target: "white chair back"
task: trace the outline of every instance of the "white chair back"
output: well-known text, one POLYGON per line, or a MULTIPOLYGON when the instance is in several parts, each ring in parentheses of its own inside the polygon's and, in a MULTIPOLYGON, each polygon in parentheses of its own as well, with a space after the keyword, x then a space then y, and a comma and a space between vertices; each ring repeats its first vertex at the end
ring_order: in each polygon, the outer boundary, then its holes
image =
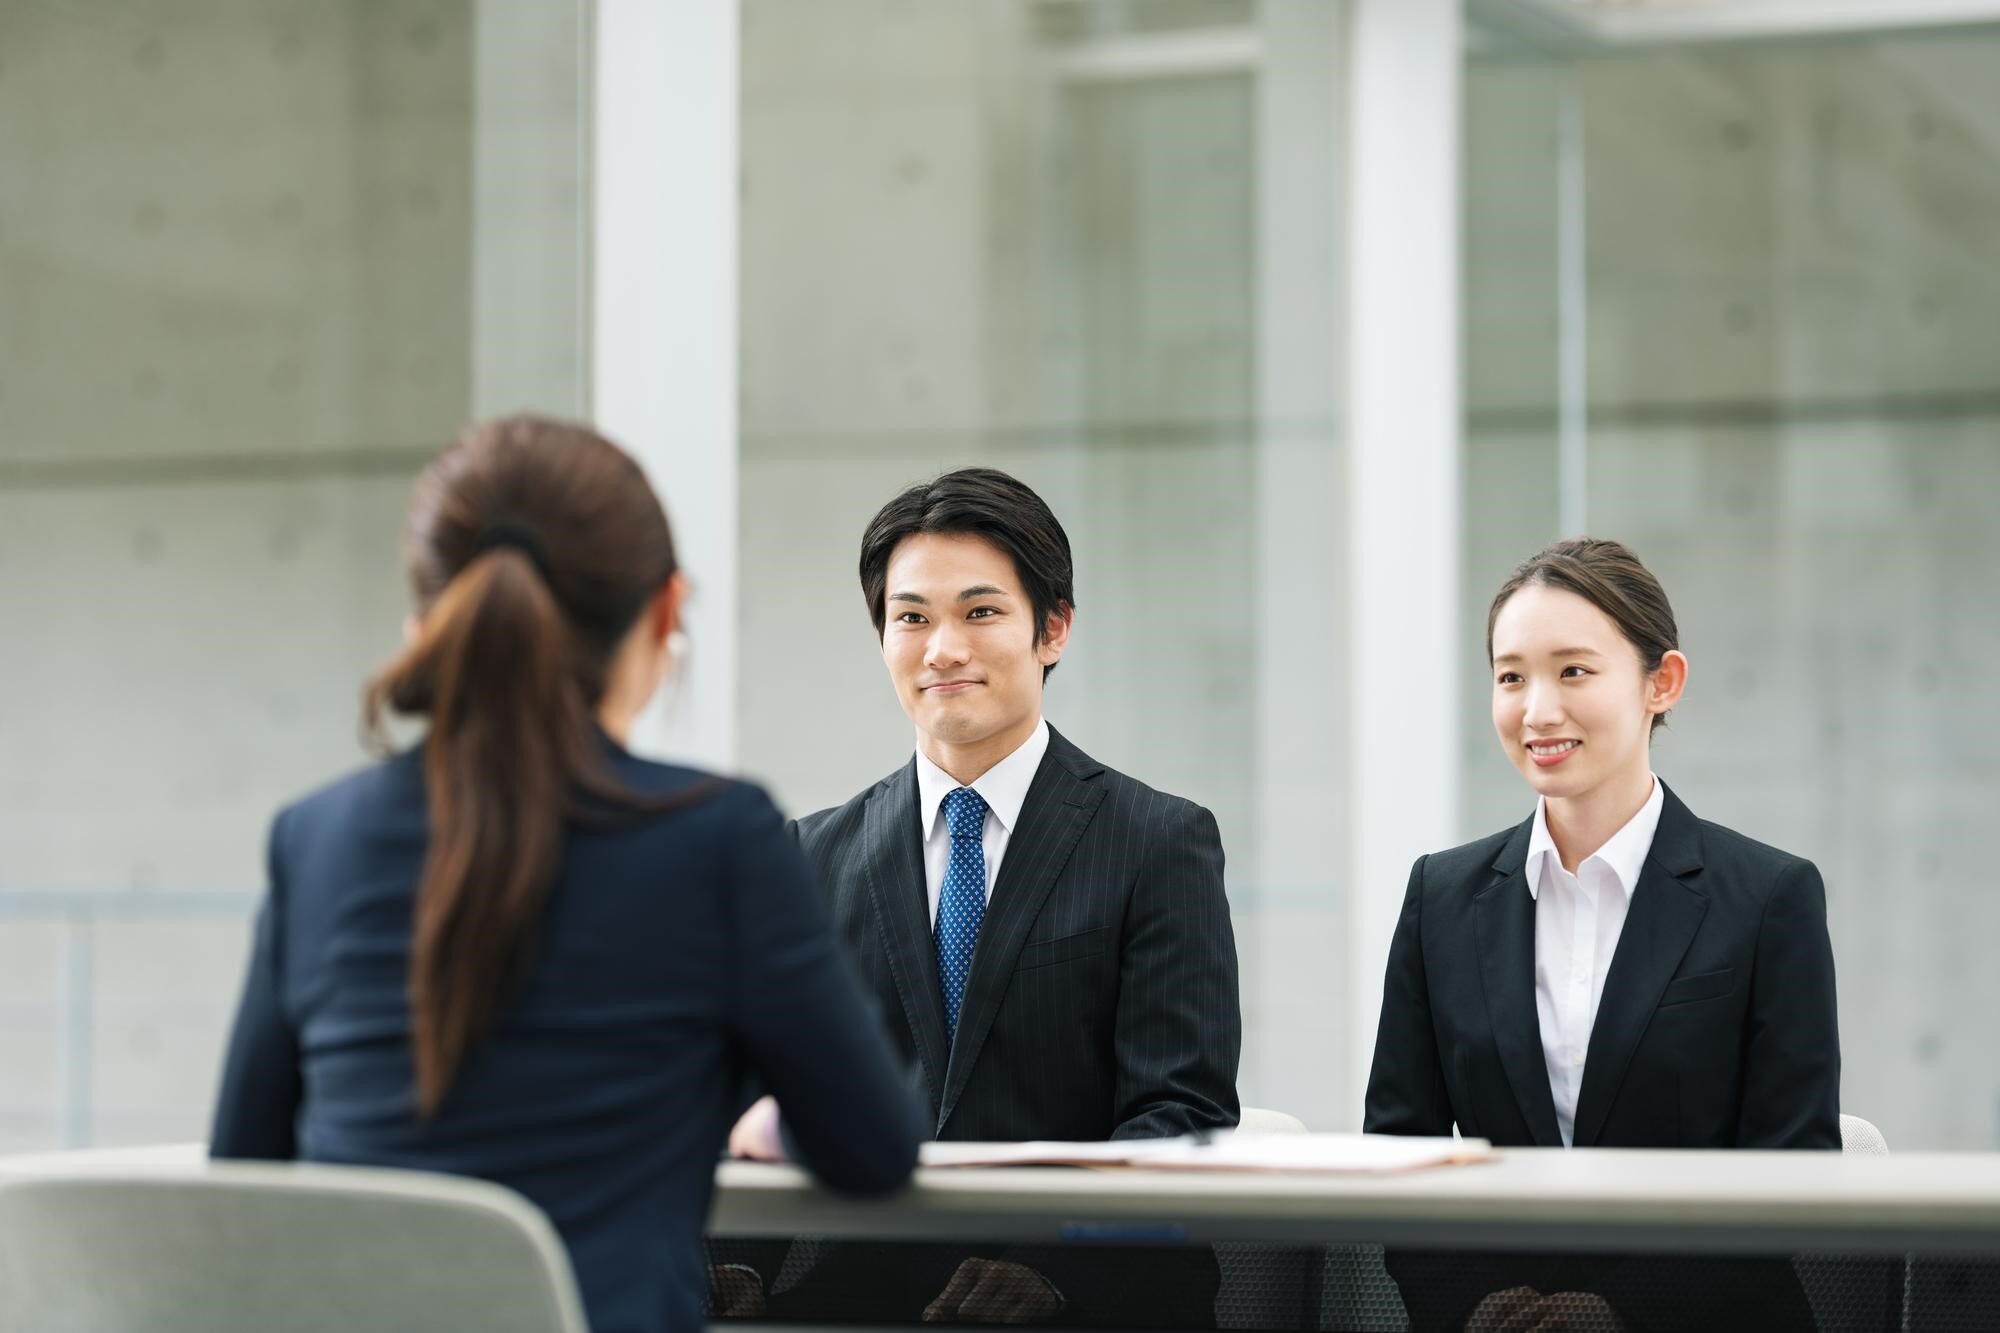
POLYGON ((0 1329, 63 1333, 339 1333, 464 1328, 496 1333, 589 1333, 566 1252, 548 1219, 521 1195, 491 1183, 424 1173, 357 1168, 224 1162, 189 1165, 0 1171, 0 1329))
POLYGON ((1857 1116, 1841 1114, 1839 1120, 1843 1154, 1866 1156, 1886 1155, 1889 1151, 1885 1138, 1877 1127, 1869 1121, 1857 1116))
POLYGON ((1290 1114, 1271 1109, 1243 1105, 1240 1109, 1239 1131, 1247 1134, 1302 1133, 1308 1132, 1303 1122, 1290 1114))

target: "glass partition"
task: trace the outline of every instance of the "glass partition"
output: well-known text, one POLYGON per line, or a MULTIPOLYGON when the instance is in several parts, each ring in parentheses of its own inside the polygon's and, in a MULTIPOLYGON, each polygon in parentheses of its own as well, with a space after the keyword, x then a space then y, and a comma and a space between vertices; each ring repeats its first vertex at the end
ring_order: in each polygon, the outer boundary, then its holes
POLYGON ((2000 640, 2000 517, 2000 100, 1994 93, 2000 29, 1552 58, 1488 49, 1468 60, 1466 568, 1466 835, 1522 819, 1532 805, 1492 740, 1481 656, 1486 601, 1513 563, 1556 536, 1565 480, 1584 496, 1582 527, 1632 543, 1671 593, 1693 669, 1687 698, 1655 745, 1655 768, 1700 814, 1815 860, 1825 874, 1841 996, 1845 1109, 1878 1122, 1894 1149, 2000 1147, 2000 1080, 1986 1018, 2000 998, 1985 944, 2000 928, 1983 836, 2000 789, 1990 750, 2000 706, 1979 673, 2000 640), (1558 353, 1565 336, 1581 336, 1585 374, 1566 383, 1558 353), (1585 448, 1563 461, 1564 412, 1580 413, 1585 448), (1563 226, 1565 188, 1580 211, 1563 226))

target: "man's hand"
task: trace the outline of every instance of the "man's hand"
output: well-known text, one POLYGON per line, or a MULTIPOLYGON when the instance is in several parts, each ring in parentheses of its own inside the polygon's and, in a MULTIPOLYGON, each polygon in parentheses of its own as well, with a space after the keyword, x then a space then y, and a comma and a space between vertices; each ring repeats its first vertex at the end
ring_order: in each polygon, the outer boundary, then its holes
POLYGON ((1477 1305, 1465 1326, 1468 1333, 1620 1333, 1628 1327, 1608 1302, 1597 1293, 1569 1291, 1543 1295, 1531 1287, 1521 1286, 1490 1294, 1477 1305))
POLYGON ((1538 1321, 1530 1326, 1536 1330, 1548 1330, 1552 1333, 1624 1333, 1628 1326, 1604 1297, 1593 1292, 1581 1291, 1564 1291, 1543 1296, 1540 1303, 1538 1321))
POLYGON ((1531 1316, 1539 1307, 1543 1299, 1542 1294, 1531 1286, 1522 1285, 1489 1294, 1476 1305, 1464 1326, 1467 1333, 1514 1333, 1518 1329, 1528 1329, 1534 1326, 1532 1322, 1520 1322, 1523 1316, 1531 1316))
POLYGON ((972 1257, 961 1264, 938 1297, 924 1310, 923 1321, 938 1323, 1024 1323, 1048 1321, 1062 1308, 1063 1301, 1050 1283, 1035 1270, 1022 1264, 972 1257))
POLYGON ((728 1139, 728 1149, 730 1156, 770 1162, 782 1162, 787 1160, 779 1130, 780 1112, 774 1097, 764 1096, 751 1105, 743 1114, 732 1129, 728 1139))

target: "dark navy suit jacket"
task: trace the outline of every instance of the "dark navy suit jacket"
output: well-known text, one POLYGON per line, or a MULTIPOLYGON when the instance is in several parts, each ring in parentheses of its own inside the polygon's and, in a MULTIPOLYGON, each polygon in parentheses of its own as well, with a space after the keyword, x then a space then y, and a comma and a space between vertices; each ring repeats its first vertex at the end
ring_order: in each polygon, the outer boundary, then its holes
POLYGON ((1237 964, 1218 827, 1209 811, 1103 766, 1050 727, 1049 742, 1002 859, 968 978, 956 1038, 949 1040, 927 897, 915 759, 845 804, 799 820, 798 835, 861 977, 885 1016, 900 1056, 920 1071, 939 1140, 1114 1139, 1160 1137, 1234 1126, 1240 1114, 1235 1084, 1241 1041, 1237 964))
MULTIPOLYGON (((1821 876, 1813 864, 1698 818, 1670 790, 1610 965, 1587 1048, 1574 1125, 1575 1147, 1837 1149, 1840 1060, 1833 963, 1821 876)), ((1540 1035, 1535 992, 1535 909, 1524 874, 1533 818, 1515 828, 1416 862, 1391 948, 1364 1120, 1369 1133, 1481 1136, 1502 1147, 1562 1147, 1540 1035)), ((1503 1279, 1457 1257, 1426 1268, 1391 1258, 1417 1327, 1451 1325, 1492 1282, 1595 1290, 1648 1326, 1703 1326, 1719 1309, 1753 1327, 1797 1326, 1806 1314, 1790 1269, 1712 1263, 1680 1285, 1704 1288, 1716 1305, 1667 1308, 1657 1294, 1668 1276, 1659 1264, 1571 1264, 1542 1283, 1511 1270, 1503 1279)))
MULTIPOLYGON (((257 923, 252 962, 225 1067, 213 1135, 213 1155, 372 1164, 469 1174, 513 1186, 546 1210, 567 1243, 595 1333, 698 1329, 706 1283, 700 1245, 716 1161, 750 1075, 781 1098, 795 1152, 830 1186, 858 1192, 888 1191, 907 1179, 926 1119, 840 951, 810 872, 772 803, 757 787, 726 782, 690 805, 610 830, 570 829, 530 975, 494 1036, 465 1062, 434 1119, 415 1118, 406 990, 413 899, 428 841, 421 757, 413 752, 355 774, 281 812, 271 830, 268 898, 257 923)), ((667 793, 706 781, 700 773, 641 761, 607 744, 614 777, 637 792, 667 793)))
MULTIPOLYGON (((1160 1137, 1234 1126, 1240 1116, 1235 1084, 1241 1041, 1237 964, 1218 825, 1206 808, 1151 788, 1092 759, 1051 727, 1048 746, 1006 846, 972 962, 955 1039, 948 1039, 927 894, 915 759, 844 804, 799 820, 798 837, 826 893, 837 928, 902 1057, 918 1071, 939 1140, 1095 1140, 1160 1137)), ((1068 1322, 1173 1327, 1212 1322, 1217 1270, 1211 1252, 1015 1247, 985 1253, 1034 1267, 1064 1295, 1068 1322)), ((963 1253, 946 1246, 910 1253, 854 1246, 827 1269, 845 1291, 874 1290, 880 1303, 844 1302, 841 1317, 890 1321, 911 1317, 941 1290, 963 1253)), ((823 1317, 836 1306, 813 1287, 803 1285, 790 1306, 803 1317, 823 1317)))

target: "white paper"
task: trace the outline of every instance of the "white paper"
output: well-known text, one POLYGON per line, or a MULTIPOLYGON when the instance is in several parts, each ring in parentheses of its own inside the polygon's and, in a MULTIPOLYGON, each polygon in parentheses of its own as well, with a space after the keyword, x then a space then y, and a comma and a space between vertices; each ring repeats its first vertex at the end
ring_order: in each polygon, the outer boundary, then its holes
POLYGON ((1490 1145, 1483 1139, 1432 1138, 1359 1134, 1261 1134, 1223 1133, 1203 1143, 1189 1138, 1153 1141, 1132 1157, 1133 1164, 1154 1168, 1363 1173, 1403 1171, 1431 1166, 1485 1160, 1492 1156, 1490 1145))
POLYGON ((926 1142, 920 1146, 919 1165, 940 1167, 1046 1165, 1129 1165, 1134 1143, 1173 1142, 1177 1140, 1107 1142, 1034 1141, 1014 1142, 926 1142))
POLYGON ((1483 1139, 1433 1138, 1355 1134, 1254 1134, 1223 1132, 1201 1139, 1194 1137, 1106 1142, 926 1143, 921 1150, 921 1165, 943 1167, 1051 1165, 1114 1166, 1143 1169, 1334 1173, 1383 1173, 1492 1159, 1491 1145, 1483 1139))

